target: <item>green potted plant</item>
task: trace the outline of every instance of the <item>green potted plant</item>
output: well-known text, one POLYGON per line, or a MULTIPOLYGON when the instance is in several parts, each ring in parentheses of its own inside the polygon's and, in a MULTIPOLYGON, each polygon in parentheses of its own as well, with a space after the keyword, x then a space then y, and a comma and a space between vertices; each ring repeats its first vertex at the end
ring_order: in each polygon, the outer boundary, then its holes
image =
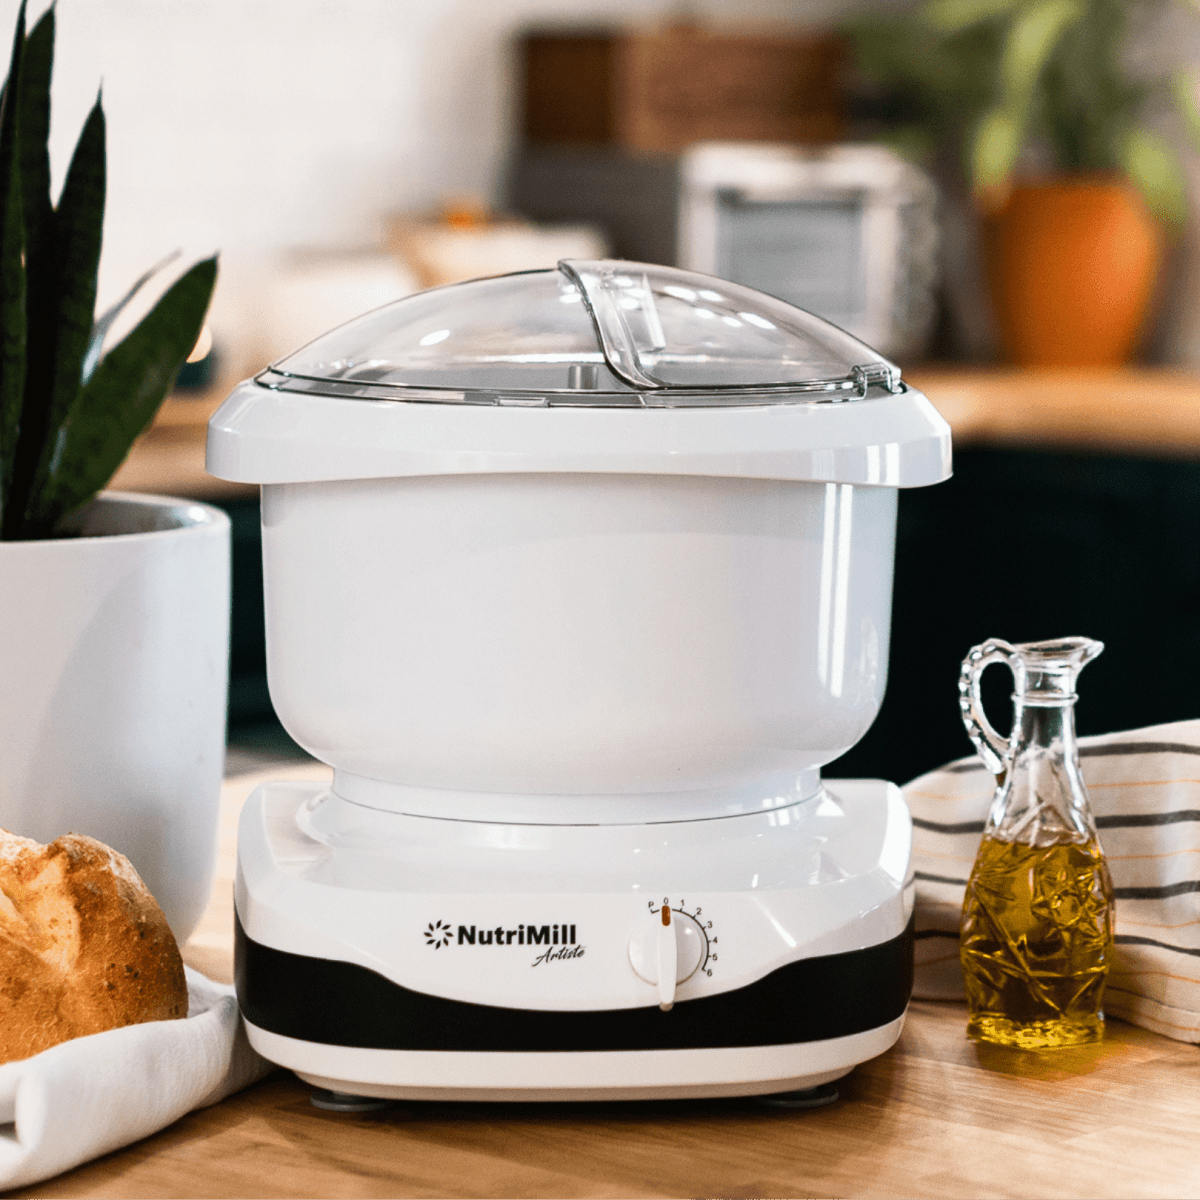
POLYGON ((111 311, 94 319, 105 193, 105 122, 99 99, 91 110, 75 148, 57 204, 51 204, 48 142, 55 14, 50 8, 27 35, 22 3, 0 106, 0 671, 0 825, 45 842, 71 829, 100 838, 132 858, 182 940, 200 916, 211 884, 223 751, 228 638, 229 520, 217 510, 184 500, 101 492, 139 434, 148 425, 199 334, 215 283, 216 259, 201 261, 183 274, 118 345, 104 345, 113 322, 145 278, 111 311))
POLYGON ((1182 224, 1187 213, 1183 174, 1176 150, 1151 119, 1170 110, 1190 143, 1200 147, 1200 117, 1192 72, 1134 66, 1132 41, 1171 9, 1174 0, 923 0, 904 15, 863 17, 847 26, 859 63, 865 73, 888 86, 905 115, 893 129, 899 143, 928 161, 940 152, 961 170, 982 221, 984 256, 1000 338, 1017 363, 1053 365, 1115 365, 1133 353, 1152 296, 1165 236, 1182 224))

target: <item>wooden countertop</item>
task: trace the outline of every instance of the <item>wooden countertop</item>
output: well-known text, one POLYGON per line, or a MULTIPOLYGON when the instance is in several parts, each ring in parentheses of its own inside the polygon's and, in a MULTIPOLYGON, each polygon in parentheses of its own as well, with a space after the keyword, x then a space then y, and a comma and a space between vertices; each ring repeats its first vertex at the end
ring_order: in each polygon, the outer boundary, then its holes
MULTIPOLYGON (((950 423, 956 448, 979 446, 1037 447, 1163 457, 1200 458, 1200 372, 1166 368, 1136 367, 1113 370, 1028 370, 981 367, 921 367, 905 373, 905 378, 925 392, 950 423)), ((149 431, 139 440, 113 480, 113 488, 217 499, 253 496, 257 488, 214 479, 203 470, 206 423, 236 381, 227 381, 203 393, 169 397, 149 431)))
MULTIPOLYGON (((13 1196, 161 1197, 614 1196, 1194 1197, 1200 1194, 1200 1050, 1113 1020, 1102 1044, 1039 1054, 976 1047, 964 1037, 965 1009, 956 1004, 914 1003, 898 1046, 841 1081, 839 1102, 821 1110, 781 1110, 747 1100, 587 1104, 401 1104, 388 1111, 358 1116, 325 1113, 310 1106, 309 1088, 284 1071, 131 1147, 13 1196)), ((211 907, 184 954, 189 963, 222 980, 231 978, 232 892, 236 814, 252 787, 264 778, 322 777, 325 768, 300 765, 229 779, 223 792, 221 865, 211 907)))
POLYGON ((982 446, 1033 447, 1167 457, 1200 458, 1200 373, 1176 368, 1134 367, 1119 369, 1027 369, 975 367, 923 367, 905 373, 905 378, 924 391, 951 425, 955 448, 982 446))

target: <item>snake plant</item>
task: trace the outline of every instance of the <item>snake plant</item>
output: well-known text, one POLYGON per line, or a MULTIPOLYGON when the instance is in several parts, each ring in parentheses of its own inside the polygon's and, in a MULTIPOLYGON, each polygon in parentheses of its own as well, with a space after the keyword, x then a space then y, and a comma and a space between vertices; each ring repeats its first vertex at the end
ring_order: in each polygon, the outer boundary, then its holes
POLYGON ((1200 112, 1196 99, 1197 77, 1190 69, 1169 69, 1170 45, 1160 55, 1161 71, 1137 66, 1136 40, 1174 16, 1196 23, 1194 8, 1177 0, 921 0, 905 14, 861 17, 848 23, 847 31, 865 73, 891 86, 912 119, 897 127, 902 145, 930 149, 935 142, 957 148, 968 182, 984 205, 1005 195, 1023 155, 1031 151, 1055 172, 1116 172, 1138 186, 1151 210, 1171 225, 1181 223, 1186 210, 1183 173, 1174 146, 1149 121, 1157 110, 1175 110, 1183 135, 1200 148, 1200 112))
POLYGON ((95 308, 106 186, 105 120, 99 97, 82 127, 56 206, 50 197, 49 127, 55 14, 51 7, 27 35, 24 0, 17 19, 9 71, 0 100, 0 540, 30 540, 61 535, 63 521, 106 485, 139 434, 148 426, 199 335, 216 280, 216 258, 197 263, 184 273, 122 341, 106 349, 105 336, 116 317, 153 272, 139 280, 114 308, 96 320, 95 308))

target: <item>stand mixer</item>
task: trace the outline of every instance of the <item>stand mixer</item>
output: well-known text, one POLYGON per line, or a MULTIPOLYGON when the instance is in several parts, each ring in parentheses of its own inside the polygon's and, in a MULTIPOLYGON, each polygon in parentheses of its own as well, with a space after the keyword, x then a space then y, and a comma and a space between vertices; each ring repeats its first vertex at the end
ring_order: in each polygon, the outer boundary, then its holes
POLYGON ((334 769, 332 784, 266 783, 241 814, 236 892, 238 997, 252 1046, 318 1087, 368 1098, 576 1099, 769 1094, 824 1085, 894 1044, 904 1020, 912 978, 911 822, 896 786, 876 780, 821 782, 820 768, 857 742, 876 716, 886 683, 897 490, 949 476, 949 427, 888 361, 823 320, 740 285, 670 268, 614 261, 568 261, 553 269, 461 283, 411 296, 344 325, 237 388, 210 421, 207 469, 219 478, 261 484, 268 677, 275 710, 295 740, 334 769))

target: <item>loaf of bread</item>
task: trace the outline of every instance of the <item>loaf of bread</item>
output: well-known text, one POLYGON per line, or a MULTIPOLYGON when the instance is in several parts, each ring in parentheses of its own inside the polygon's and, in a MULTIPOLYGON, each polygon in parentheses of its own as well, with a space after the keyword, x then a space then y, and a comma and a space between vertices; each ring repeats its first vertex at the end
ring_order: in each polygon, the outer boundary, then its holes
POLYGON ((93 838, 70 833, 46 845, 0 830, 0 1063, 25 1058, 64 1041, 134 1023, 186 1017, 189 1001, 179 948, 159 906, 127 859, 93 838))

